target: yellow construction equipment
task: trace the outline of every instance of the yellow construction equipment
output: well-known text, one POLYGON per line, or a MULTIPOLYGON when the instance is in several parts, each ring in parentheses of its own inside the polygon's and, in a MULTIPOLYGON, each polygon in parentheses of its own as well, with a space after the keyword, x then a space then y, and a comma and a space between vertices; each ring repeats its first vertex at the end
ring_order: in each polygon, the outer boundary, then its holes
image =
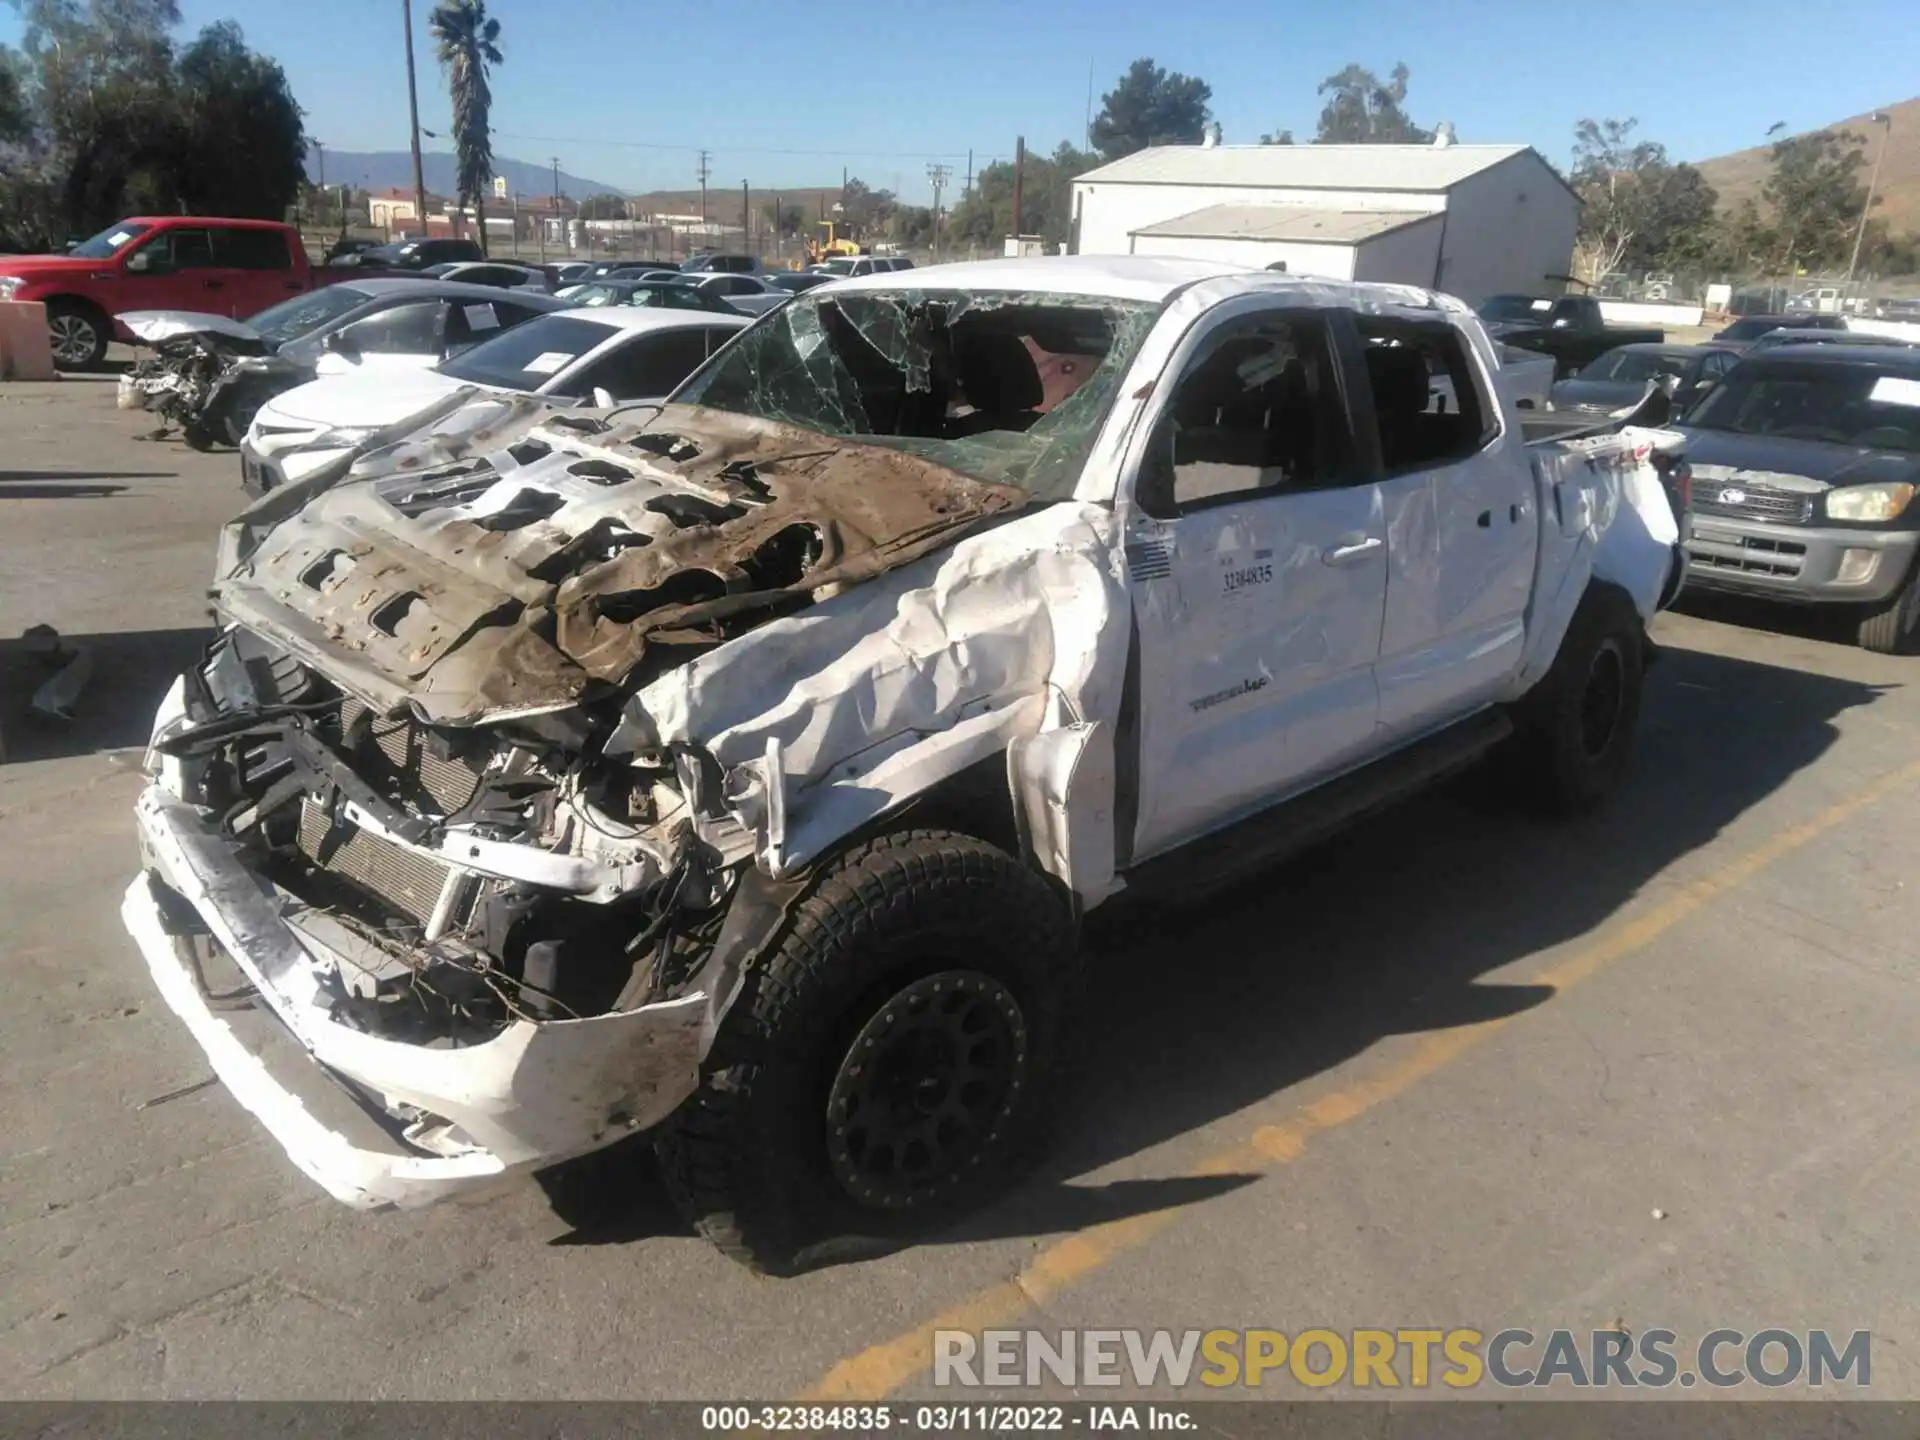
POLYGON ((845 256, 857 256, 863 253, 862 247, 853 241, 837 237, 835 221, 822 221, 816 223, 816 229, 824 233, 824 239, 817 237, 808 242, 807 251, 810 261, 817 264, 827 259, 845 256))

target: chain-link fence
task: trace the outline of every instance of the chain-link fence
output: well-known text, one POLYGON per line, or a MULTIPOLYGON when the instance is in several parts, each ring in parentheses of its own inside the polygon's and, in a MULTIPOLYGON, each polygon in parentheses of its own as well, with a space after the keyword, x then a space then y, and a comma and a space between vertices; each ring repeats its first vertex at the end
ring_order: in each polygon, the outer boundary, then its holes
POLYGON ((1847 314, 1870 318, 1915 318, 1920 312, 1920 277, 1857 278, 1851 284, 1842 276, 1731 276, 1721 272, 1651 271, 1609 273, 1595 285, 1593 292, 1600 299, 1701 306, 1707 313, 1732 315, 1814 313, 1847 314))

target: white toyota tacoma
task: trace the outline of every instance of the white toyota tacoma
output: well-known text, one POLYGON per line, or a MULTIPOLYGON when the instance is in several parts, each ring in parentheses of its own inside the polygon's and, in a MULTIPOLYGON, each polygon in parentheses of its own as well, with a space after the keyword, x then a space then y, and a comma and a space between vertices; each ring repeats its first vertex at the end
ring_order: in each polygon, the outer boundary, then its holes
POLYGON ((666 407, 561 412, 532 396, 470 397, 404 437, 374 436, 326 470, 268 494, 227 528, 213 596, 227 628, 157 715, 137 817, 144 861, 123 912, 158 985, 230 1090, 318 1183, 356 1207, 413 1206, 651 1131, 674 1195, 700 1229, 741 1260, 774 1272, 945 1219, 1009 1181, 1053 1109, 1081 971, 1080 917, 1125 893, 1181 895, 1241 874, 1483 756, 1546 807, 1590 807, 1620 779, 1637 722, 1649 619, 1680 585, 1684 469, 1670 432, 1627 430, 1527 447, 1485 331, 1458 301, 1410 288, 1326 283, 1177 260, 1058 258, 875 275, 795 298, 699 369, 666 407))

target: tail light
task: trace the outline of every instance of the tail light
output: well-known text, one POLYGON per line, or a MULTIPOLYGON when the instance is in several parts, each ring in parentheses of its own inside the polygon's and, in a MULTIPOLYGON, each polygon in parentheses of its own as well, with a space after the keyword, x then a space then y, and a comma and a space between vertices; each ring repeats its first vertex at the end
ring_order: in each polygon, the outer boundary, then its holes
POLYGON ((1674 464, 1672 472, 1672 482, 1679 512, 1685 514, 1691 510, 1692 474, 1691 468, 1686 460, 1682 459, 1674 464))

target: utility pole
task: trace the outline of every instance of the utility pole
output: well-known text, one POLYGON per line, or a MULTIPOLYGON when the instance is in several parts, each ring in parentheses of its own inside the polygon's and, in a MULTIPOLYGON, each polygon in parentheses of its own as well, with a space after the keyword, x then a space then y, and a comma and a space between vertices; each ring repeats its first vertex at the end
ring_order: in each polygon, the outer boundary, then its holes
POLYGON ((707 186, 710 173, 710 152, 702 148, 698 153, 698 176, 701 192, 700 215, 703 231, 707 220, 707 186))
POLYGON ((963 189, 963 198, 971 198, 974 164, 974 153, 970 147, 968 154, 966 180, 963 189))
POLYGON ((742 223, 743 235, 743 252, 752 253, 750 212, 750 195, 749 182, 743 178, 742 183, 743 209, 743 219, 742 223))
POLYGON ((422 235, 426 234, 426 203, 420 142, 420 129, 418 117, 417 88, 411 17, 411 0, 402 0, 406 66, 410 122, 411 156, 417 218, 422 235))
POLYGON ((1018 242, 1022 232, 1022 198, 1025 156, 1024 135, 1016 139, 1016 152, 1014 166, 1012 200, 1012 228, 1018 254, 1018 242))
POLYGON ((951 175, 951 167, 942 163, 930 163, 927 168, 927 174, 932 186, 933 196, 932 259, 936 264, 939 259, 939 233, 942 192, 951 175))
POLYGON ((315 223, 323 227, 325 223, 324 208, 327 198, 324 161, 324 143, 316 139, 309 141, 315 151, 317 159, 318 175, 316 186, 320 213, 315 218, 315 223))
POLYGON ((1850 289, 1853 282, 1868 219, 1874 199, 1878 178, 1890 138, 1891 116, 1884 112, 1874 112, 1869 118, 1870 123, 1877 123, 1883 126, 1883 136, 1871 174, 1865 202, 1853 246, 1846 278, 1846 286, 1850 289))

